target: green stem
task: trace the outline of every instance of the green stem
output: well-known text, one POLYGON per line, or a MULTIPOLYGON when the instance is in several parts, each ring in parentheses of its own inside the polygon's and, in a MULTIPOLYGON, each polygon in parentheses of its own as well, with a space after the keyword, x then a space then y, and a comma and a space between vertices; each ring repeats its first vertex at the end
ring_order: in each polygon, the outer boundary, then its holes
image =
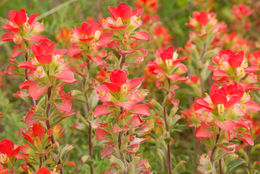
MULTIPOLYGON (((29 57, 28 44, 25 40, 25 48, 26 46, 25 50, 26 49, 25 55, 25 59, 26 63, 29 59, 29 57)), ((28 73, 28 69, 25 68, 25 80, 29 80, 28 73)), ((31 96, 30 99, 31 97, 31 101, 34 107, 35 105, 36 107, 36 102, 31 96)))
MULTIPOLYGON (((91 120, 92 115, 92 111, 89 103, 89 100, 87 92, 85 88, 87 80, 85 77, 83 81, 83 85, 82 89, 84 92, 85 102, 85 106, 87 110, 87 113, 85 114, 85 118, 91 120)), ((88 130, 89 134, 88 139, 89 157, 91 161, 92 160, 93 154, 92 136, 92 127, 90 123, 89 124, 88 130)), ((94 174, 94 168, 92 163, 89 164, 90 174, 94 174)))
MULTIPOLYGON (((124 155, 121 151, 122 137, 122 132, 119 132, 118 139, 118 148, 121 160, 126 167, 126 160, 124 155)), ((127 174, 127 172, 125 171, 123 171, 123 174, 127 174)))
MULTIPOLYGON (((167 145, 167 153, 168 167, 168 173, 171 174, 172 174, 172 167, 171 163, 172 165, 171 158, 171 153, 170 142, 168 142, 167 145)), ((169 128, 167 118, 167 109, 168 108, 164 107, 164 115, 163 113, 164 117, 165 126, 167 134, 168 135, 169 133, 169 128)))
MULTIPOLYGON (((205 97, 205 94, 204 81, 202 77, 201 72, 199 74, 200 85, 201 93, 202 98, 203 97, 205 97)), ((204 65, 203 60, 203 58, 207 50, 207 46, 206 43, 203 43, 203 49, 199 58, 200 64, 200 66, 204 65)), ((200 69, 203 69, 201 66, 200 69)))
POLYGON ((210 158, 210 160, 213 164, 214 159, 214 155, 216 151, 217 147, 217 144, 219 140, 220 135, 220 131, 216 136, 216 137, 213 149, 212 150, 210 158))

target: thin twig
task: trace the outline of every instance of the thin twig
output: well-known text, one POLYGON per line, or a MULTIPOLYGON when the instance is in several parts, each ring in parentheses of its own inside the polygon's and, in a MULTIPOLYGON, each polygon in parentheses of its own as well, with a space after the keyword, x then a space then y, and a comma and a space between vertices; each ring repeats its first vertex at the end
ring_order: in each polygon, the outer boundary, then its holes
POLYGON ((37 20, 41 20, 41 19, 45 18, 45 17, 50 15, 67 6, 72 3, 78 1, 76 0, 70 0, 66 2, 62 4, 61 4, 54 8, 48 11, 37 17, 37 20))
POLYGON ((40 156, 39 159, 39 170, 42 166, 42 156, 40 156))
POLYGON ((220 159, 219 162, 219 173, 222 174, 223 174, 222 163, 222 159, 220 159))
POLYGON ((124 55, 122 55, 120 61, 120 69, 122 69, 125 62, 125 60, 126 56, 124 55))

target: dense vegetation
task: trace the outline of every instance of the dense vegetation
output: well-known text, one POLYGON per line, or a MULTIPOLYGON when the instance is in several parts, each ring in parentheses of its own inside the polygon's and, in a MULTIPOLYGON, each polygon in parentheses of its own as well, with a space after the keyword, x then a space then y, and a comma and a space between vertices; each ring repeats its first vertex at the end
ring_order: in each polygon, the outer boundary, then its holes
POLYGON ((1 24, 0 61, 0 173, 6 174, 29 173, 43 174, 72 173, 136 174, 163 173, 171 174, 178 173, 186 174, 191 173, 216 174, 243 173, 260 174, 259 155, 260 143, 259 139, 260 127, 259 116, 260 104, 260 2, 256 0, 132 0, 125 1, 115 0, 57 0, 53 1, 25 0, 1 0, 0 5, 1 24))

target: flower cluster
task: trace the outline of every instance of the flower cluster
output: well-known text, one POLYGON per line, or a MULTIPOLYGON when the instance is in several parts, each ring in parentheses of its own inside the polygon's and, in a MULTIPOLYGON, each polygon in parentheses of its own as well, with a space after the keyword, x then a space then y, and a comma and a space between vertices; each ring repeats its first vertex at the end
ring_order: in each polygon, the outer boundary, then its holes
POLYGON ((233 52, 230 50, 224 50, 226 51, 221 50, 218 56, 213 57, 212 60, 216 65, 216 67, 214 66, 209 66, 209 69, 214 72, 213 73, 213 77, 212 77, 214 81, 222 83, 227 82, 237 82, 243 84, 247 83, 249 85, 245 85, 252 88, 254 86, 251 84, 257 83, 257 81, 255 73, 257 71, 257 67, 253 65, 250 66, 248 62, 249 62, 245 56, 244 51, 241 51, 233 52))
MULTIPOLYGON (((97 139, 105 144, 105 149, 101 153, 101 157, 103 158, 114 153, 120 154, 117 158, 121 159, 124 163, 125 168, 117 164, 117 166, 111 166, 115 169, 116 167, 118 171, 129 171, 131 167, 134 172, 135 173, 139 173, 143 171, 149 172, 150 166, 144 165, 145 168, 138 167, 139 163, 136 163, 140 157, 136 156, 135 154, 138 150, 141 143, 145 141, 145 139, 136 137, 137 135, 140 136, 147 134, 149 130, 147 130, 145 124, 145 119, 141 116, 149 116, 150 114, 149 110, 146 104, 137 104, 143 101, 146 94, 145 91, 135 89, 140 86, 143 81, 142 77, 131 80, 127 80, 127 73, 119 69, 114 69, 110 74, 110 82, 104 82, 104 85, 95 88, 99 96, 99 98, 104 104, 97 106, 94 112, 94 116, 97 117, 108 114, 112 116, 109 122, 104 122, 96 121, 92 123, 94 128, 98 126, 95 130, 97 139), (131 157, 129 161, 130 162, 126 162, 125 155, 123 154, 129 154, 131 157)), ((111 161, 112 163, 116 161, 114 156, 112 156, 111 161)))
MULTIPOLYGON (((55 43, 51 41, 44 36, 37 33, 44 30, 43 25, 36 21, 37 14, 33 14, 29 18, 23 8, 19 11, 10 11, 8 23, 2 27, 11 32, 7 33, 2 36, 2 41, 13 41, 16 45, 12 52, 12 56, 9 60, 10 64, 6 71, 10 75, 22 76, 25 80, 19 86, 20 90, 12 96, 24 99, 30 98, 27 103, 33 105, 23 120, 28 128, 20 130, 22 138, 23 136, 28 144, 23 144, 23 146, 18 146, 14 149, 12 142, 3 140, 3 152, 3 157, 8 163, 8 158, 16 158, 20 160, 26 161, 26 163, 21 165, 24 172, 31 172, 35 166, 41 166, 47 161, 51 164, 53 169, 62 171, 62 156, 56 154, 60 154, 60 149, 58 149, 59 139, 63 132, 60 125, 58 123, 66 117, 73 115, 72 104, 71 99, 74 99, 70 94, 63 91, 64 84, 71 84, 76 82, 74 75, 70 68, 65 62, 63 57, 66 53, 66 49, 55 49, 55 43), (21 58, 24 54, 24 59, 21 58)), ((17 172, 13 165, 16 163, 11 163, 7 165, 12 167, 12 172, 17 172)), ((36 172, 41 174, 41 171, 36 172)), ((45 165, 50 165, 46 163, 45 165)))
MULTIPOLYGON (((19 82, 15 90, 20 89, 13 94, 14 100, 21 100, 19 110, 24 115, 18 135, 21 139, 16 142, 5 138, 0 141, 0 173, 7 174, 25 173, 36 174, 90 173, 117 174, 138 174, 190 172, 191 166, 185 165, 186 161, 194 161, 194 157, 189 156, 191 149, 201 152, 197 167, 199 173, 232 173, 237 166, 244 164, 250 167, 238 170, 253 174, 258 163, 257 158, 247 156, 247 153, 253 153, 258 147, 256 139, 260 132, 259 115, 260 107, 259 103, 260 57, 259 43, 253 39, 258 37, 251 34, 249 29, 256 24, 248 18, 256 16, 250 6, 234 3, 229 28, 226 23, 218 21, 218 12, 212 13, 213 1, 196 0, 193 4, 173 14, 178 16, 183 11, 193 9, 193 5, 201 5, 202 11, 194 11, 186 24, 190 30, 183 48, 173 38, 167 28, 163 26, 163 22, 170 21, 171 16, 161 20, 157 12, 161 5, 158 0, 135 0, 135 9, 122 2, 116 7, 108 6, 107 11, 112 16, 101 18, 102 10, 98 10, 99 19, 88 17, 76 27, 62 28, 55 36, 57 43, 40 34, 45 29, 42 23, 37 21, 38 14, 27 15, 24 9, 9 12, 9 18, 3 29, 8 31, 2 37, 2 42, 11 41, 14 46, 8 60, 8 65, 4 71, 0 70, 0 88, 9 85, 5 82, 9 77, 16 78, 11 84, 19 82), (194 140, 190 133, 194 127, 194 140), (68 154, 75 147, 75 153, 68 154)), ((0 111, 0 120, 10 116, 0 111)), ((1 133, 5 125, 0 124, 1 133)))

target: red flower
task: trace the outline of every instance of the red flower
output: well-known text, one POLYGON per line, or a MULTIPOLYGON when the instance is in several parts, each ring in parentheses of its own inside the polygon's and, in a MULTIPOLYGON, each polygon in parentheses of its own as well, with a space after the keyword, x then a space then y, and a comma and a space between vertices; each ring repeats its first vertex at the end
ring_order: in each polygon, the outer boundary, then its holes
POLYGON ((13 142, 7 139, 3 139, 0 143, 0 152, 6 154, 8 154, 13 150, 14 146, 13 142))
POLYGON ((208 13, 203 11, 199 12, 195 11, 194 13, 193 11, 193 16, 195 20, 197 20, 198 23, 202 26, 206 26, 209 21, 208 14, 208 13))
POLYGON ((228 60, 228 61, 231 66, 231 67, 236 68, 240 66, 244 58, 244 51, 238 51, 240 52, 235 52, 228 60))
POLYGON ((51 173, 47 168, 43 167, 39 169, 36 173, 37 174, 51 174, 51 173))
POLYGON ((150 40, 150 35, 146 32, 140 31, 136 31, 134 35, 130 35, 130 37, 136 40, 142 40, 146 41, 150 40))
POLYGON ((48 88, 49 87, 48 85, 43 88, 39 87, 39 82, 28 80, 24 81, 21 85, 20 83, 20 87, 19 85, 20 89, 28 89, 29 91, 30 96, 35 100, 38 100, 41 96, 48 88))
POLYGON ((96 129, 95 128, 95 133, 98 141, 100 141, 104 140, 106 135, 109 134, 106 130, 102 129, 98 129, 100 128, 96 129))
POLYGON ((236 6, 232 9, 232 13, 236 16, 237 20, 242 20, 243 17, 247 17, 251 15, 252 15, 253 12, 252 9, 247 6, 241 4, 241 5, 236 6))
POLYGON ((110 73, 110 81, 112 82, 108 83, 110 82, 104 82, 104 83, 108 89, 112 92, 120 92, 121 88, 122 85, 126 83, 127 79, 127 75, 126 72, 123 71, 119 69, 116 69, 110 73))
POLYGON ((215 14, 214 13, 204 12, 206 11, 197 12, 199 11, 194 11, 193 14, 193 19, 192 17, 189 23, 186 23, 186 25, 192 27, 192 28, 196 28, 200 26, 201 27, 205 27, 209 22, 214 23, 216 23, 217 22, 215 18, 215 14))
POLYGON ((44 29, 43 25, 36 21, 38 14, 34 14, 29 17, 28 18, 24 9, 19 10, 21 11, 17 11, 11 10, 9 13, 9 19, 8 23, 3 26, 3 30, 4 29, 12 32, 8 33, 7 33, 2 36, 2 40, 5 41, 13 40, 15 43, 19 43, 18 39, 19 40, 21 41, 22 37, 25 40, 31 40, 34 36, 38 37, 36 33, 43 31, 44 29))
POLYGON ((55 77, 62 80, 64 84, 71 84, 76 82, 77 81, 74 77, 74 74, 70 69, 66 68, 62 70, 61 71, 59 74, 53 75, 55 77))
POLYGON ((216 85, 213 85, 210 91, 210 97, 214 105, 222 104, 226 104, 227 101, 226 96, 227 94, 225 89, 224 88, 220 88, 216 85))
POLYGON ((39 139, 43 139, 41 138, 43 137, 45 133, 45 129, 39 122, 38 124, 34 124, 32 128, 33 132, 36 137, 39 137, 39 139))
POLYGON ((33 53, 37 59, 39 63, 44 64, 50 64, 52 60, 53 55, 54 53, 55 43, 53 42, 49 44, 45 43, 47 42, 43 42, 39 44, 34 44, 32 45, 32 49, 33 53))
MULTIPOLYGON (((24 9, 19 10, 21 11, 17 11, 11 10, 9 13, 9 19, 12 24, 20 26, 19 25, 25 24, 24 23, 26 22, 27 18, 26 13, 24 9)), ((18 30, 19 30, 19 28, 13 29, 15 28, 11 29, 10 27, 12 27, 8 24, 4 25, 3 28, 7 30, 14 31, 14 32, 18 30)))
POLYGON ((174 47, 173 46, 169 46, 167 49, 163 50, 163 51, 160 55, 161 58, 164 62, 168 59, 172 59, 173 57, 174 47))
POLYGON ((15 148, 14 147, 14 143, 11 141, 7 139, 3 139, 0 143, 0 153, 6 154, 7 156, 11 158, 16 155, 17 155, 20 150, 20 146, 19 146, 15 148))
POLYGON ((22 132, 22 134, 27 141, 36 146, 40 145, 42 139, 45 134, 45 129, 40 123, 36 124, 38 123, 33 123, 33 124, 32 128, 28 129, 26 132, 22 132))
POLYGON ((120 17, 123 20, 128 20, 133 16, 139 17, 143 13, 143 9, 137 9, 133 10, 132 8, 128 6, 124 3, 120 3, 117 8, 109 6, 108 9, 113 18, 116 20, 120 17))
POLYGON ((73 43, 75 42, 82 41, 80 42, 85 42, 85 43, 89 42, 94 39, 95 34, 99 29, 99 24, 97 23, 89 24, 85 22, 83 22, 80 27, 77 26, 73 29, 72 33, 73 37, 72 41, 73 43))

